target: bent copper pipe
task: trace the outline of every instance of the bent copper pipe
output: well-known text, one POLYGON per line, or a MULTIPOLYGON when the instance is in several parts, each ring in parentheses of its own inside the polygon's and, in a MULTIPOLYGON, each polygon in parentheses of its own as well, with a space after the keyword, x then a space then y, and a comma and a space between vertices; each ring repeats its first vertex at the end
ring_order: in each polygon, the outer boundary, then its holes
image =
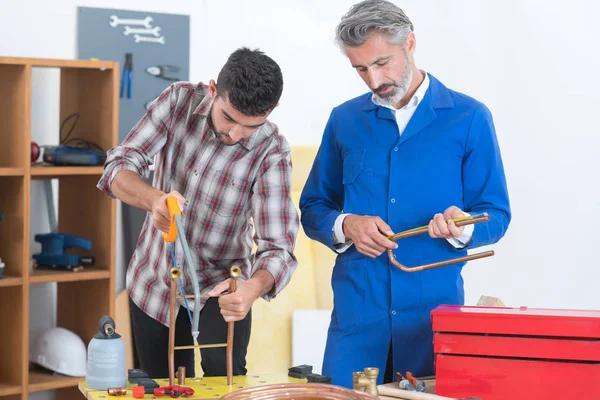
POLYGON ((170 296, 170 308, 169 331, 168 357, 169 373, 169 385, 172 386, 175 384, 175 367, 174 362, 175 340, 175 325, 176 317, 175 319, 177 292, 177 279, 181 276, 181 271, 177 268, 172 268, 170 272, 171 277, 170 296))
MULTIPOLYGON (((233 385, 233 371, 232 360, 233 356, 232 352, 234 331, 234 321, 228 322, 227 346, 226 350, 227 372, 227 385, 233 385)), ((236 266, 232 266, 230 270, 231 279, 230 282, 229 293, 234 293, 237 288, 237 279, 241 274, 240 268, 236 266)))
MULTIPOLYGON (((455 258, 412 267, 408 267, 398 262, 395 257, 391 249, 387 249, 388 259, 397 267, 403 271, 408 272, 416 272, 441 267, 491 256, 495 254, 493 250, 455 258)), ((454 219, 455 225, 459 227, 489 221, 490 216, 486 213, 454 219)), ((394 241, 423 234, 428 233, 428 226, 422 226, 422 227, 411 229, 388 237, 389 240, 394 241)))

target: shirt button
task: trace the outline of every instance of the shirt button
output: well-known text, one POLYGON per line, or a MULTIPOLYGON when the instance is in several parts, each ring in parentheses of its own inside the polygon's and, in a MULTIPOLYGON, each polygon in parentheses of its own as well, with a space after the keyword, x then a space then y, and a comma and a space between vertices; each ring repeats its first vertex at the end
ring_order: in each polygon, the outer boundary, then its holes
POLYGON ((395 198, 392 198, 391 201, 391 203, 395 203, 396 202, 395 198))
POLYGON ((391 313, 392 315, 396 315, 396 311, 394 310, 392 310, 391 313))
POLYGON ((394 147, 393 151, 394 150, 396 153, 398 151, 398 147, 394 147))
POLYGON ((193 173, 196 177, 198 175, 198 171, 196 170, 194 170, 193 173))

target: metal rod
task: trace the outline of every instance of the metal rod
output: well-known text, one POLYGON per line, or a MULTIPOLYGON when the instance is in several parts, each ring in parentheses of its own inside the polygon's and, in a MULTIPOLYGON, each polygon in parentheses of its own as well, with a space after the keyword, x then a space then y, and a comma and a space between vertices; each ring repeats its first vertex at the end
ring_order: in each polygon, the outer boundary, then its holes
POLYGON ((221 343, 217 344, 212 344, 196 345, 176 346, 175 345, 174 350, 185 350, 194 349, 199 348, 197 349, 210 348, 214 348, 227 347, 227 343, 221 343))
MULTIPOLYGON (((226 351, 227 369, 227 385, 233 385, 233 364, 232 366, 233 352, 234 321, 228 322, 227 347, 226 351)), ((241 274, 240 268, 236 266, 232 266, 230 271, 231 277, 229 291, 230 293, 234 293, 237 289, 237 279, 241 274)))
MULTIPOLYGON (((495 255, 494 251, 488 251, 456 258, 447 260, 440 261, 418 266, 408 267, 398 262, 395 257, 391 249, 387 249, 387 254, 391 263, 400 269, 405 272, 416 272, 469 261, 491 256, 495 255)), ((458 218, 453 220, 458 227, 489 221, 490 216, 486 213, 476 215, 458 218)), ((428 226, 424 226, 412 229, 389 236, 388 239, 394 241, 423 234, 428 233, 428 226)))

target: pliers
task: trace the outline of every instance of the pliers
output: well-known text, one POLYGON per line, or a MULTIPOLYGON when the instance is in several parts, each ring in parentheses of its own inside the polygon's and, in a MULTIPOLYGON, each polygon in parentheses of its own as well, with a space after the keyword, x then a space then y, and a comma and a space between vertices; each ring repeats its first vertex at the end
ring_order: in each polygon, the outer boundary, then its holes
POLYGON ((120 97, 123 98, 125 94, 125 89, 127 89, 127 98, 131 98, 131 87, 133 78, 132 59, 132 53, 126 53, 125 56, 126 56, 123 70, 121 83, 120 90, 120 97))
POLYGON ((151 66, 146 68, 146 72, 151 75, 165 80, 172 81, 178 81, 179 79, 178 77, 168 76, 165 75, 165 71, 179 71, 180 67, 169 65, 162 65, 158 66, 151 66))

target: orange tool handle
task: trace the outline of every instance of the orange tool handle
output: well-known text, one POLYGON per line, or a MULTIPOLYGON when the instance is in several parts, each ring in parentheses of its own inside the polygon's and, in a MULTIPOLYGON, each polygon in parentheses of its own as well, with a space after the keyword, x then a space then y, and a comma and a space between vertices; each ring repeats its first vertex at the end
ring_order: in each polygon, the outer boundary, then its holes
POLYGON ((175 220, 175 215, 181 215, 181 213, 177 199, 173 196, 169 196, 166 201, 169 212, 171 217, 169 230, 167 233, 163 233, 163 237, 165 241, 171 243, 175 242, 177 235, 177 228, 175 220))

